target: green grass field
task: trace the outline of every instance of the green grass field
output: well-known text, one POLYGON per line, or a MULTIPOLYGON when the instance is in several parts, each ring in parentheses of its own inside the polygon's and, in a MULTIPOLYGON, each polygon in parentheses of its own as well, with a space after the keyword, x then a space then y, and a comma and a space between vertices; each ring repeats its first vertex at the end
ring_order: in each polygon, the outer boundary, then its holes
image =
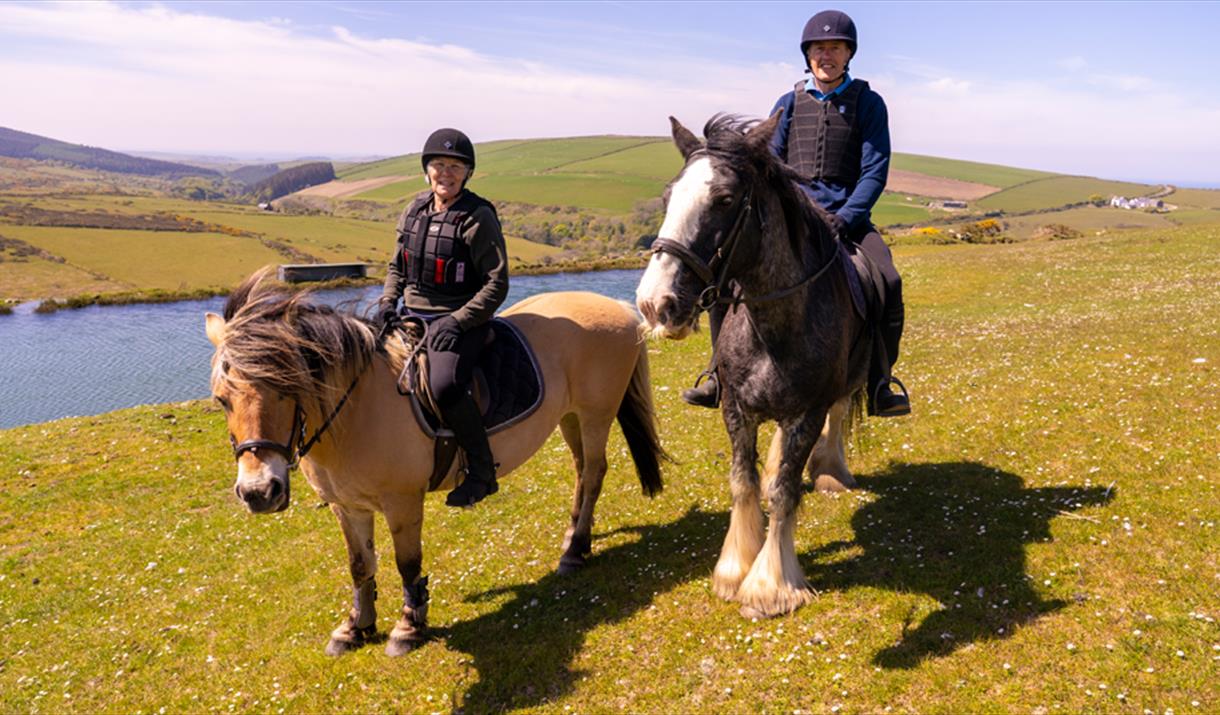
POLYGON ((1124 182, 1119 182, 1079 176, 1056 176, 1017 185, 975 201, 973 206, 985 210, 1001 210, 1009 212, 1030 211, 1045 208, 1054 208, 1087 201, 1091 195, 1098 194, 1108 199, 1111 195, 1140 196, 1155 190, 1154 186, 1124 182))
POLYGON ((935 176, 1005 188, 1030 181, 1055 177, 1054 173, 998 165, 895 152, 891 161, 891 168, 935 176))
POLYGON ((1178 189, 1163 199, 1168 203, 1175 204, 1182 207, 1212 209, 1220 209, 1220 190, 1188 189, 1178 189))
MULTIPOLYGON (((728 446, 718 414, 685 406, 677 396, 706 362, 707 336, 652 345, 653 382, 664 444, 680 460, 666 468, 667 490, 655 500, 643 499, 616 428, 588 568, 568 578, 554 574, 570 499, 571 460, 557 435, 493 497, 472 511, 449 511, 435 494, 426 508, 424 569, 431 576, 433 641, 403 659, 388 659, 378 643, 337 660, 321 654, 328 635, 349 607, 350 588, 339 530, 297 474, 291 509, 266 518, 247 515, 231 495, 234 467, 220 410, 204 402, 161 405, 0 431, 0 712, 502 712, 996 712, 1210 713, 1220 709, 1217 522, 1220 518, 1220 402, 1220 229, 1211 226, 996 246, 911 246, 894 251, 906 285, 908 324, 898 373, 911 389, 915 412, 909 419, 867 421, 849 458, 861 487, 840 497, 806 493, 796 534, 799 559, 818 595, 792 616, 752 623, 712 594, 709 580, 728 522, 728 446)), ((401 598, 386 529, 378 524, 380 632, 387 633, 401 598)))
POLYGON ((887 226, 897 224, 910 224, 928 220, 931 215, 925 204, 917 201, 907 201, 904 195, 884 193, 873 208, 872 215, 872 222, 879 226, 887 226))

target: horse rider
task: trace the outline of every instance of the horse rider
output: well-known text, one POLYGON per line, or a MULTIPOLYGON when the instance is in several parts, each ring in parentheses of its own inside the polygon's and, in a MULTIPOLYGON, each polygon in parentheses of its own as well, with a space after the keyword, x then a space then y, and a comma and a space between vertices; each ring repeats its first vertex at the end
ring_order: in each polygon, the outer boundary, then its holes
POLYGON ((403 212, 397 224, 397 246, 388 267, 380 308, 381 321, 393 324, 399 320, 398 301, 401 296, 406 313, 428 321, 429 388, 443 418, 466 455, 466 477, 446 498, 447 506, 470 507, 498 490, 496 467, 478 405, 469 391, 474 366, 491 330, 490 320, 508 294, 509 273, 506 246, 494 205, 465 188, 475 169, 475 148, 465 133, 449 127, 433 131, 424 144, 421 161, 429 189, 415 197, 403 212))
MULTIPOLYGON (((809 180, 800 187, 826 211, 832 232, 854 252, 863 253, 884 282, 884 305, 870 361, 868 403, 869 414, 886 417, 910 414, 910 402, 902 383, 892 377, 892 366, 897 359, 904 321, 901 281, 888 248, 871 221, 871 211, 886 186, 891 153, 887 111, 883 100, 866 82, 849 77, 848 65, 858 49, 856 26, 849 16, 838 10, 826 10, 813 15, 803 29, 800 46, 810 78, 797 83, 793 90, 780 97, 771 113, 783 112, 771 146, 776 155, 809 180)), ((719 400, 715 374, 682 395, 686 403, 715 408, 719 400)), ((713 343, 725 311, 713 309, 710 315, 713 343)))

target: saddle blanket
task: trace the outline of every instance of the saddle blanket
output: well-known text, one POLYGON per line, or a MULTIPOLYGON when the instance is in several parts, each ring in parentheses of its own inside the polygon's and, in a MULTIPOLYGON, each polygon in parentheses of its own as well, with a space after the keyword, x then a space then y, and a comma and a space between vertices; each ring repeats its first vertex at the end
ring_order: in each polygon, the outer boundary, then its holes
MULTIPOLYGON (((526 418, 538 408, 544 396, 543 378, 532 348, 517 328, 506 320, 495 317, 491 322, 493 338, 483 350, 474 371, 473 391, 483 417, 483 423, 489 435, 499 432, 526 418)), ((434 438, 452 438, 452 431, 441 426, 440 419, 422 404, 415 391, 410 391, 410 399, 412 408, 420 425, 428 436, 434 438)), ((412 384, 420 384, 417 375, 412 384)))

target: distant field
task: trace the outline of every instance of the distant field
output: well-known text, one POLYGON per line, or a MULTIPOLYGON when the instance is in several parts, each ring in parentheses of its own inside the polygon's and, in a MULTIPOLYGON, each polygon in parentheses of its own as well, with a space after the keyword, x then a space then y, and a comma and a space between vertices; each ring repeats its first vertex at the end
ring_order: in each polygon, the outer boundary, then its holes
POLYGON ((1174 211, 1168 214, 1168 219, 1176 224, 1183 225, 1190 225, 1213 224, 1220 223, 1220 209, 1186 209, 1174 211))
POLYGON ((284 257, 253 239, 229 236, 222 234, 2 226, 4 234, 27 242, 64 258, 71 264, 136 288, 157 288, 167 290, 181 290, 234 285, 248 274, 253 267, 282 262, 284 257))
POLYGON ((1163 198, 1166 202, 1180 206, 1195 208, 1220 209, 1220 190, 1188 189, 1178 189, 1168 196, 1163 198))
POLYGON ((1086 201, 1092 194, 1099 194, 1107 198, 1112 195, 1136 196, 1146 194, 1156 188, 1148 185, 1103 180, 1090 177, 1072 176, 1056 176, 1021 184, 976 201, 975 206, 983 209, 1016 212, 1058 207, 1086 201))
POLYGON ((663 139, 625 149, 614 153, 565 165, 556 171, 567 173, 586 173, 623 175, 648 178, 663 182, 667 182, 674 178, 683 167, 683 159, 671 140, 663 139))
POLYGON ((903 153, 894 153, 891 162, 891 168, 1005 188, 1028 181, 1058 176, 1052 173, 976 162, 950 159, 903 153))
POLYGON ((1109 231, 1136 229, 1170 229, 1175 227, 1171 219, 1173 214, 1154 214, 1141 211, 1089 206, 1051 213, 1008 217, 1003 219, 1009 226, 1009 230, 1005 232, 1008 236, 1018 239, 1031 238, 1038 229, 1050 224, 1062 224, 1089 234, 1104 230, 1109 231))
POLYGON ((50 296, 69 296, 84 293, 106 293, 123 291, 132 287, 119 282, 96 277, 79 268, 35 257, 31 257, 21 262, 6 260, 0 264, 0 300, 20 301, 38 299, 50 296))
POLYGON ((872 211, 872 222, 879 226, 887 226, 895 224, 910 224, 928 220, 931 214, 921 200, 907 201, 905 196, 886 192, 882 196, 872 211))
POLYGON ((628 213, 638 201, 660 197, 665 182, 638 177, 602 175, 548 174, 534 175, 498 175, 475 177, 470 188, 489 199, 544 205, 576 206, 613 213, 628 213))
POLYGON ((366 200, 389 201, 393 202, 406 201, 426 187, 421 177, 393 182, 374 189, 356 194, 355 198, 366 200))

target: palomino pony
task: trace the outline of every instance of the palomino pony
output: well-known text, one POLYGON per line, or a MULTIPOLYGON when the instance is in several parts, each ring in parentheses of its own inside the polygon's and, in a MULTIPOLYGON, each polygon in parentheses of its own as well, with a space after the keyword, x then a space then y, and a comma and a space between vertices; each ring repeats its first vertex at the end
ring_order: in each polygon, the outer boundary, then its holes
POLYGON ((712 352, 722 391, 722 414, 732 445, 730 526, 713 577, 714 591, 724 599, 740 601, 743 616, 771 616, 791 612, 813 598, 795 554, 794 531, 803 469, 807 466, 818 490, 840 490, 854 485, 842 448, 844 420, 858 414, 871 343, 870 332, 853 308, 839 243, 834 239, 821 212, 794 183, 800 178, 772 154, 769 145, 780 115, 754 125, 722 114, 712 118, 705 128, 706 144, 671 117, 674 139, 687 164, 666 190, 666 215, 649 264, 637 290, 637 305, 654 333, 682 340, 696 327, 700 312, 718 303, 729 307, 712 352), (779 425, 762 482, 756 465, 758 428, 765 420, 775 420, 779 425), (759 496, 765 489, 771 521, 765 531, 759 496))
MULTIPOLYGON (((297 461, 311 486, 337 516, 347 547, 354 594, 350 616, 333 631, 326 653, 336 655, 363 645, 376 630, 373 512, 383 512, 393 538, 396 564, 404 586, 404 607, 385 648, 390 655, 404 654, 425 639, 428 594, 425 577, 421 577, 423 506, 433 469, 433 445, 395 385, 409 351, 397 334, 383 341, 367 321, 271 288, 264 269, 230 294, 222 316, 208 313, 205 330, 214 347, 211 386, 214 397, 223 406, 237 461, 236 493, 253 513, 279 511, 289 506, 289 473, 297 461)), ((590 553, 594 509, 607 468, 606 443, 616 417, 624 433, 645 493, 652 496, 663 488, 658 463, 665 456, 657 437, 646 348, 638 318, 627 305, 590 293, 549 293, 520 302, 503 315, 533 344, 544 381, 542 402, 531 415, 490 437, 501 475, 513 471, 541 447, 558 424, 574 457, 576 487, 559 570, 578 569, 590 553)), ((458 470, 454 465, 438 488, 453 488, 458 470)))

